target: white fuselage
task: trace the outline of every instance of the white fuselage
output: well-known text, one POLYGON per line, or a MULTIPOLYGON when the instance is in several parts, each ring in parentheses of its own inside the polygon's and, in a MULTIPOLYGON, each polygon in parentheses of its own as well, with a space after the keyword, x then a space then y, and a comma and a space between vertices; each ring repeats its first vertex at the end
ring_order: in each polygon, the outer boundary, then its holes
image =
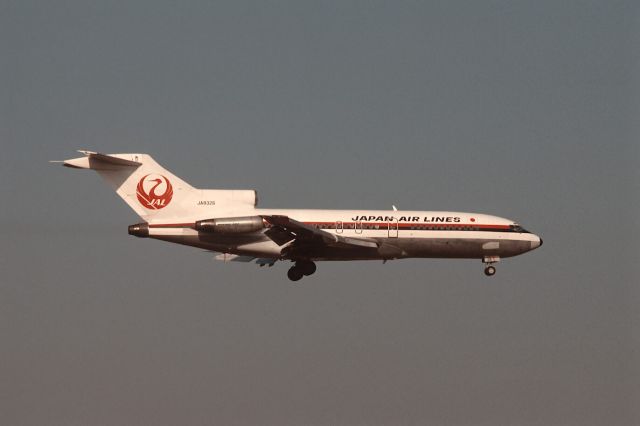
POLYGON ((376 251, 366 248, 349 250, 337 249, 310 249, 305 258, 312 260, 336 260, 417 258, 476 258, 480 259, 508 257, 524 253, 541 246, 541 238, 524 230, 511 220, 483 214, 439 211, 376 211, 354 210, 249 209, 224 213, 212 208, 210 212, 202 211, 185 221, 175 222, 165 221, 149 222, 149 237, 226 253, 272 258, 283 258, 282 247, 263 234, 265 230, 243 235, 221 234, 201 234, 192 227, 196 220, 219 217, 236 217, 256 215, 284 215, 303 223, 343 237, 364 238, 378 241, 380 246, 376 251))

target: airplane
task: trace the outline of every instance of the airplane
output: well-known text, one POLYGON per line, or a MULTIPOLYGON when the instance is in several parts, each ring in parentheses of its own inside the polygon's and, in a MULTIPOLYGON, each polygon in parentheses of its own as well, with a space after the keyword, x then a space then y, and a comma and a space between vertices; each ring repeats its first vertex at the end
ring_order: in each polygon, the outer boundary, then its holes
POLYGON ((79 149, 84 156, 57 162, 70 168, 95 170, 140 217, 143 222, 128 226, 128 234, 142 238, 149 238, 191 246, 219 253, 215 258, 223 261, 246 262, 272 266, 278 261, 292 261, 293 265, 286 274, 291 281, 297 281, 316 272, 316 261, 389 260, 412 258, 438 258, 479 259, 485 264, 484 273, 491 277, 497 272, 494 264, 502 259, 522 254, 540 247, 543 243, 542 239, 511 220, 495 216, 477 213, 438 211, 399 211, 394 205, 392 210, 345 210, 267 209, 257 208, 258 199, 256 190, 197 189, 159 165, 150 155, 139 153, 105 154, 79 149))

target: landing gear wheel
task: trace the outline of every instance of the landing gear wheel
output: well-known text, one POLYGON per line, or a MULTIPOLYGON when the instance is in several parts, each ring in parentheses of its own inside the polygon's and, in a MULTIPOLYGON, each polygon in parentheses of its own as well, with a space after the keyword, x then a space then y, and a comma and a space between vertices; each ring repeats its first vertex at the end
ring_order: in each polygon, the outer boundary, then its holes
POLYGON ((496 268, 492 266, 487 266, 484 270, 485 275, 489 276, 493 276, 496 272, 496 268))
POLYGON ((304 276, 309 276, 316 272, 316 265, 314 262, 310 261, 298 261, 300 262, 296 262, 296 268, 300 269, 304 276))
POLYGON ((296 266, 292 266, 288 271, 287 274, 288 278, 292 281, 299 281, 304 275, 301 269, 296 266))

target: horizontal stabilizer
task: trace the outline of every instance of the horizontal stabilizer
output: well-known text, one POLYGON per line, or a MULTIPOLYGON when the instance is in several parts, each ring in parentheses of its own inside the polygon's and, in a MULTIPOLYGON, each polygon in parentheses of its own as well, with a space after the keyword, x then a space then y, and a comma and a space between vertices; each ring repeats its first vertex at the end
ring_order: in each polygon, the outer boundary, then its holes
POLYGON ((62 162, 63 166, 67 167, 83 169, 106 170, 112 170, 124 167, 138 167, 143 164, 137 160, 137 154, 123 154, 109 155, 90 151, 78 150, 86 156, 83 157, 66 160, 62 162))

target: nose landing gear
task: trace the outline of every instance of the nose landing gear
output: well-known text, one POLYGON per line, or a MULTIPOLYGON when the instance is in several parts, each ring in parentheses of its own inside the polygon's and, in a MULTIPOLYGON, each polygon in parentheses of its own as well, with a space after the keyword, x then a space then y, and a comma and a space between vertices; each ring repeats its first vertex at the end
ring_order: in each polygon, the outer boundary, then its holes
POLYGON ((493 276, 496 272, 496 268, 493 266, 486 266, 484 270, 485 275, 489 276, 493 276))
POLYGON ((292 281, 298 281, 304 277, 302 276, 308 276, 313 274, 316 270, 316 264, 311 261, 301 261, 296 262, 294 266, 289 269, 287 273, 288 278, 292 281))
POLYGON ((496 268, 492 265, 495 263, 500 261, 500 257, 498 256, 485 256, 482 261, 487 265, 484 270, 485 275, 490 277, 496 274, 496 268))

